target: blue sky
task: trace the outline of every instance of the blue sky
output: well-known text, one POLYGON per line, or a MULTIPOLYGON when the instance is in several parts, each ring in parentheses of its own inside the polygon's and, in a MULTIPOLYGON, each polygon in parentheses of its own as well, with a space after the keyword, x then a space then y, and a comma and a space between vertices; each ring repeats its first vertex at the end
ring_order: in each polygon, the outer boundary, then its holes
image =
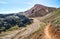
POLYGON ((0 14, 5 14, 12 13, 25 11, 29 9, 35 5, 36 4, 41 4, 46 6, 55 7, 60 7, 60 0, 0 0, 0 14))

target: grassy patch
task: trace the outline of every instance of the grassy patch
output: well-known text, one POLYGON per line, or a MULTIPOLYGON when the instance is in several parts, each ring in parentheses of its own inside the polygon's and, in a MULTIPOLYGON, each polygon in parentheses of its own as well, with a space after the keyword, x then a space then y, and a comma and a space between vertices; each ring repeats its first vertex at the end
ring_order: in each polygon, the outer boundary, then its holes
POLYGON ((40 29, 38 29, 42 31, 46 25, 46 23, 42 22, 40 24, 40 29))
POLYGON ((14 31, 19 30, 20 30, 24 27, 18 27, 17 25, 9 29, 5 32, 2 32, 0 35, 0 37, 3 36, 10 34, 14 31))

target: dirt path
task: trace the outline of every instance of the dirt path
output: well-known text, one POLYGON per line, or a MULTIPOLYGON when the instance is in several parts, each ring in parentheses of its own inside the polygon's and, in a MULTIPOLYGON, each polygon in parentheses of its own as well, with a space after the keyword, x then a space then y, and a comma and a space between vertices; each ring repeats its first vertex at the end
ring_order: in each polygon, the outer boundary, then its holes
POLYGON ((34 22, 23 30, 24 31, 20 32, 13 37, 13 39, 23 39, 23 38, 28 36, 38 30, 40 26, 40 21, 36 19, 34 19, 34 22))
POLYGON ((23 30, 16 31, 14 35, 13 33, 10 35, 8 35, 3 38, 0 39, 23 39, 23 38, 28 36, 36 31, 40 28, 40 21, 37 19, 32 18, 34 19, 32 24, 27 26, 28 27, 21 29, 23 30))
POLYGON ((46 26, 44 31, 45 35, 44 38, 47 39, 51 39, 51 37, 49 32, 49 28, 50 24, 46 26))
POLYGON ((60 30, 56 30, 55 26, 51 24, 48 24, 45 29, 44 32, 45 34, 44 39, 60 39, 60 30))

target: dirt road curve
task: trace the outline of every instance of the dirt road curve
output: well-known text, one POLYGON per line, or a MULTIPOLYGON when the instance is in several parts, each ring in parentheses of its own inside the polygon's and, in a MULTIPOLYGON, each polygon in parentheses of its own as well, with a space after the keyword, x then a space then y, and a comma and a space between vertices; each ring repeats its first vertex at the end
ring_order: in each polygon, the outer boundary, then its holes
POLYGON ((33 18, 34 20, 32 24, 27 26, 27 27, 18 32, 16 33, 18 34, 16 34, 12 37, 6 39, 23 39, 23 38, 28 36, 36 31, 40 28, 40 21, 36 19, 33 18))
POLYGON ((28 36, 39 29, 40 25, 40 21, 39 21, 36 19, 35 18, 33 23, 34 24, 32 24, 25 28, 25 30, 15 36, 13 39, 23 39, 23 38, 28 36))

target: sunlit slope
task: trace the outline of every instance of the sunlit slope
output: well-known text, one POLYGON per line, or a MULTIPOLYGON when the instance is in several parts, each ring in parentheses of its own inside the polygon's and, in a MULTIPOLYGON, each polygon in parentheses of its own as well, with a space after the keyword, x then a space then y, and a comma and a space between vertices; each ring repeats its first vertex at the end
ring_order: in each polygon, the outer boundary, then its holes
POLYGON ((54 11, 49 14, 48 14, 40 19, 42 20, 40 21, 49 22, 55 22, 55 21, 60 19, 60 8, 54 11))

